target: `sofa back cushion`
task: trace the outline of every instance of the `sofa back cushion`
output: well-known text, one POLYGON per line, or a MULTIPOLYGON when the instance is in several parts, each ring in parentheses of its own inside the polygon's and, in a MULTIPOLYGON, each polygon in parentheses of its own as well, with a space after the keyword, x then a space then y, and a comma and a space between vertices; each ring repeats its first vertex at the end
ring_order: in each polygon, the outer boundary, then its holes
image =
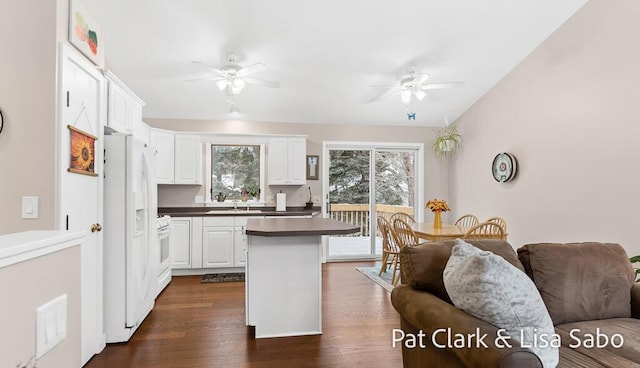
POLYGON ((603 319, 619 317, 631 317, 630 292, 634 279, 634 272, 625 250, 619 244, 589 242, 591 243, 571 243, 567 244, 549 243, 529 244, 518 249, 518 255, 527 273, 536 285, 555 325, 571 322, 603 319))
MULTIPOLYGON (((430 242, 411 247, 404 247, 400 253, 400 264, 401 268, 402 282, 407 284, 414 289, 427 291, 450 303, 452 302, 445 288, 443 278, 443 272, 450 257, 452 248, 455 244, 455 240, 449 240, 440 242, 430 242)), ((524 271, 524 269, 511 245, 507 242, 503 240, 491 239, 479 239, 477 240, 467 239, 466 242, 471 244, 480 249, 492 252, 500 256, 520 270, 524 271)))

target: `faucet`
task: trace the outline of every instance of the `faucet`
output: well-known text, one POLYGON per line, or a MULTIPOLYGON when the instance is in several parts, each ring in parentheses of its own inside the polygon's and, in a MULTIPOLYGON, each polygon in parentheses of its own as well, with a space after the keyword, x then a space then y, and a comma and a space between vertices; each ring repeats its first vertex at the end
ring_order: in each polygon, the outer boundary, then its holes
POLYGON ((237 210, 238 209, 237 204, 237 199, 234 199, 233 202, 234 210, 237 210))
POLYGON ((246 209, 248 213, 250 211, 250 207, 248 202, 246 205, 246 209))

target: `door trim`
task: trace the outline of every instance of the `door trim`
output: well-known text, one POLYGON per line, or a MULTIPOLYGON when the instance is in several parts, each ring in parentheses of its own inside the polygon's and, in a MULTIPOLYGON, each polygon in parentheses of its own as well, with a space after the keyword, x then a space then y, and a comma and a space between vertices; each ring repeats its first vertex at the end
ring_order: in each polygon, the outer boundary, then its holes
MULTIPOLYGON (((328 209, 329 171, 329 150, 333 149, 356 150, 370 149, 375 154, 376 150, 416 150, 416 155, 415 162, 416 190, 417 195, 415 199, 417 205, 424 203, 424 165, 425 159, 424 154, 424 144, 416 142, 367 142, 345 141, 322 141, 322 160, 325 164, 322 165, 322 202, 321 209, 323 218, 328 216, 328 209)), ((322 236, 322 262, 332 261, 365 260, 373 260, 378 257, 347 257, 339 259, 328 259, 328 236, 322 236)), ((374 190, 369 193, 370 197, 370 203, 374 203, 375 197, 375 173, 370 169, 370 182, 374 190)), ((416 221, 421 222, 423 217, 424 212, 416 208, 415 215, 416 221)), ((376 230, 375 216, 370 216, 370 228, 372 233, 376 230)), ((371 160, 375 159, 373 154, 371 160)))

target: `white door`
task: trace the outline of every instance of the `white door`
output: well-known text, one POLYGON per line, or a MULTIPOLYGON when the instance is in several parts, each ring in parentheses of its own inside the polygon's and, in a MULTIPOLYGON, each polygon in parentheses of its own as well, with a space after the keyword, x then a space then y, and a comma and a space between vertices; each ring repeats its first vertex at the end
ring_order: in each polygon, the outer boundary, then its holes
MULTIPOLYGON (((99 230, 102 224, 103 128, 106 118, 106 104, 105 81, 101 73, 83 57, 66 45, 60 46, 59 94, 59 107, 58 148, 60 152, 58 166, 59 187, 58 191, 59 201, 58 223, 60 228, 72 231, 87 230, 89 235, 81 246, 81 356, 83 365, 95 354, 101 352, 105 345, 105 338, 103 324, 103 281, 102 234, 99 230), (93 155, 95 176, 85 175, 68 172, 71 154, 69 125, 96 137, 93 155)), ((91 152, 84 150, 84 159, 91 159, 91 152)), ((86 147, 75 147, 82 149, 86 147)))

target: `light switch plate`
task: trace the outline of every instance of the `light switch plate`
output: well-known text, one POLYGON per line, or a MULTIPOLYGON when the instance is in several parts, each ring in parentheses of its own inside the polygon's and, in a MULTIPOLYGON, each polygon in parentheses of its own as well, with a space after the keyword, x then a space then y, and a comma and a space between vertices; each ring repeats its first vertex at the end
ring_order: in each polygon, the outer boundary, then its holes
POLYGON ((38 307, 36 311, 36 359, 40 358, 66 338, 67 324, 67 294, 62 294, 56 298, 38 307))
POLYGON ((22 219, 38 219, 39 196, 22 196, 22 219))

